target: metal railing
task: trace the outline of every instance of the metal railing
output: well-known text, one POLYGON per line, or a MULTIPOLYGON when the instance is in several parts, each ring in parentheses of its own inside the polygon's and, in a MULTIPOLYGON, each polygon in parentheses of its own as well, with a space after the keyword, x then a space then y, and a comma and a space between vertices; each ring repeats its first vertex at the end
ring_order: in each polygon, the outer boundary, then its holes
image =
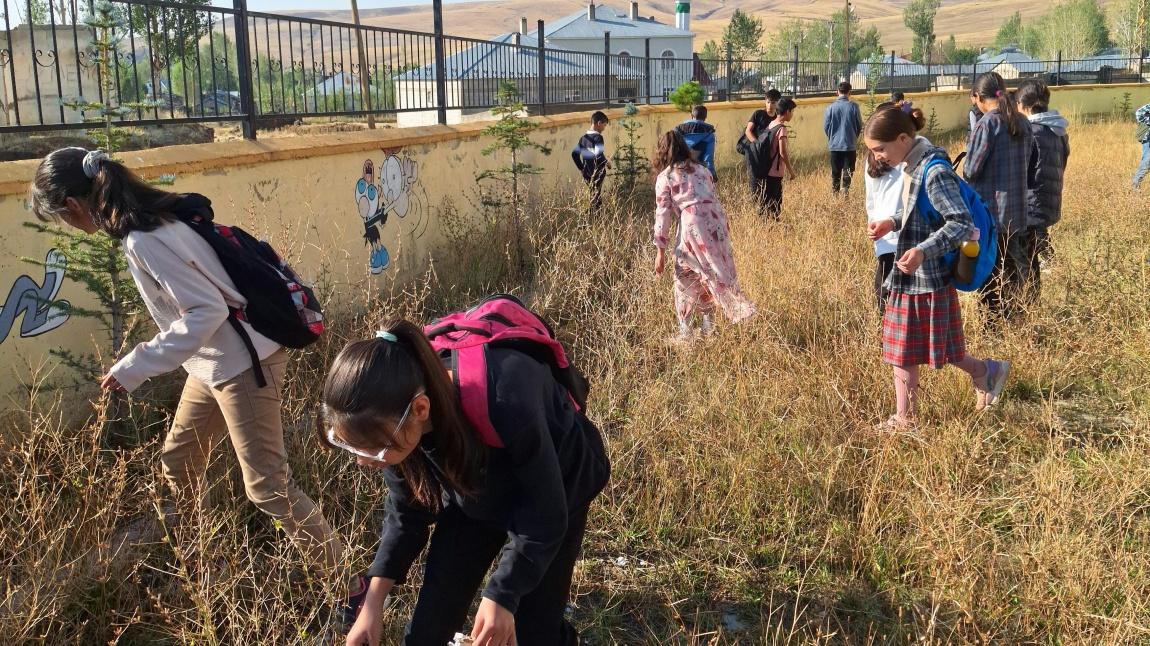
POLYGON ((530 34, 524 24, 518 33, 487 41, 443 35, 438 14, 435 32, 427 33, 247 11, 246 0, 233 0, 233 7, 198 6, 157 0, 77 0, 60 16, 53 1, 44 5, 27 0, 1 0, 4 33, 0 36, 0 133, 86 128, 96 114, 82 104, 134 105, 115 114, 115 121, 134 125, 229 121, 242 123, 245 136, 254 137, 258 126, 276 125, 306 117, 383 117, 419 123, 446 123, 449 110, 461 117, 498 106, 501 85, 514 83, 523 104, 536 113, 572 106, 667 102, 672 91, 688 80, 698 81, 710 101, 759 97, 772 87, 792 96, 832 95, 843 78, 848 76, 857 91, 919 91, 969 88, 979 73, 997 71, 1013 84, 1025 78, 1042 78, 1053 84, 1143 82, 1145 61, 1138 57, 1103 56, 1080 60, 1032 61, 1016 56, 977 64, 949 66, 911 64, 894 56, 850 66, 840 61, 801 61, 796 46, 789 60, 755 60, 682 58, 667 50, 654 52, 648 39, 639 51, 625 51, 606 34, 600 51, 569 51, 550 48, 536 37, 546 29, 542 20, 530 34), (102 5, 118 18, 115 49, 104 66, 95 47, 99 31, 84 21, 102 5))

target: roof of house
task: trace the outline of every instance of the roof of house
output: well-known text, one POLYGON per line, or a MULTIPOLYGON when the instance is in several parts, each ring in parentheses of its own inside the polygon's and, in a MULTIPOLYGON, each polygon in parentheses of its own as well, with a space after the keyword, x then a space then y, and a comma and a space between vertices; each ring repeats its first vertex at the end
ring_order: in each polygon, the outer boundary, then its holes
MULTIPOLYGON (((1067 61, 1062 61, 1061 68, 1062 73, 1086 72, 1088 73, 1097 72, 1106 67, 1117 69, 1128 68, 1132 70, 1137 70, 1139 58, 1115 49, 1105 50, 1105 51, 1098 55, 1079 60, 1067 61)), ((1057 64, 1049 65, 1049 70, 1053 72, 1057 70, 1057 64)))
MULTIPOLYGON (((514 45, 514 34, 501 34, 490 41, 477 43, 472 47, 445 59, 446 80, 457 80, 493 78, 535 78, 538 73, 538 45, 533 36, 522 36, 519 48, 514 45)), ((552 77, 602 75, 604 62, 602 53, 560 51, 547 49, 544 56, 545 76, 552 77)), ((431 64, 397 75, 396 80, 407 81, 431 81, 436 79, 435 65, 431 64)), ((638 78, 642 76, 641 69, 620 65, 614 57, 611 64, 611 75, 620 78, 638 78)))
MULTIPOLYGON (((451 80, 484 78, 535 77, 538 72, 538 30, 520 36, 521 47, 515 47, 515 33, 501 34, 487 41, 476 41, 473 46, 445 59, 446 79, 451 80)), ((546 43, 568 39, 603 38, 605 32, 610 31, 612 38, 693 37, 693 33, 659 23, 650 18, 630 19, 628 12, 621 12, 606 5, 597 5, 594 20, 588 20, 586 9, 544 26, 546 43)), ((601 74, 603 65, 602 52, 580 52, 564 51, 548 48, 545 55, 545 75, 550 76, 577 76, 601 74)), ((396 76, 396 80, 413 81, 429 81, 435 79, 435 65, 430 64, 396 76)), ((640 71, 613 61, 611 66, 612 74, 619 78, 635 78, 641 76, 640 71)))
POLYGON ((987 66, 995 67, 1007 65, 1021 72, 1037 73, 1046 71, 1047 64, 1036 60, 1015 48, 1007 48, 996 54, 983 55, 979 57, 978 66, 981 71, 990 71, 987 66))
MULTIPOLYGON (((595 5, 595 19, 589 19, 587 8, 569 15, 545 26, 545 33, 547 40, 603 38, 605 32, 611 32, 612 38, 692 37, 694 33, 660 23, 649 17, 639 17, 632 21, 627 10, 621 11, 607 5, 595 5)), ((531 32, 532 38, 537 34, 531 32)))
MULTIPOLYGON (((894 57, 894 77, 907 76, 923 76, 928 75, 927 67, 900 57, 894 57)), ((881 74, 884 78, 890 76, 891 59, 889 57, 884 59, 880 66, 881 74)), ((862 62, 856 66, 856 72, 864 76, 868 75, 870 68, 870 63, 862 62)))

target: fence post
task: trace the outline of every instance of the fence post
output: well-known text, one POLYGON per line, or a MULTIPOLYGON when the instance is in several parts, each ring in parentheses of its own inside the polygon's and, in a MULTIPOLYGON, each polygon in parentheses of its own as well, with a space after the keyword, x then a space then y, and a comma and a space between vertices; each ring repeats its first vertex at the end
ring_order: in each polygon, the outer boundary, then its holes
POLYGON ((799 94, 799 47, 796 43, 793 47, 793 63, 792 86, 792 96, 797 97, 799 94))
POLYGON ((890 66, 890 94, 893 95, 895 88, 895 59, 896 57, 895 50, 891 49, 890 66))
POLYGON ((437 122, 442 125, 447 123, 446 103, 447 103, 444 39, 442 7, 442 0, 433 0, 434 55, 435 59, 435 78, 437 109, 437 122))
POLYGON ((366 111, 366 117, 368 129, 375 129, 376 125, 372 106, 370 88, 370 74, 363 42, 362 29, 358 8, 358 2, 352 2, 351 6, 355 28, 357 56, 360 73, 360 89, 363 105, 366 111))
POLYGON ((734 84, 733 80, 734 76, 733 65, 733 44, 728 42, 726 50, 726 67, 727 91, 727 100, 729 101, 734 100, 734 84))
POLYGON ((644 77, 646 97, 646 102, 649 106, 652 103, 651 98, 651 59, 650 61, 651 54, 650 39, 645 37, 644 42, 645 49, 644 52, 644 77))
POLYGON ((610 54, 610 31, 604 32, 604 106, 607 107, 610 105, 611 70, 610 63, 611 52, 610 54))
POLYGON ((971 82, 970 86, 972 90, 977 79, 977 67, 978 63, 976 62, 972 64, 971 82))
POLYGON ((233 6, 236 12, 235 17, 235 33, 237 52, 237 72, 239 85, 241 109, 243 113, 241 124, 244 139, 252 140, 256 139, 256 131, 254 117, 255 109, 251 71, 251 55, 247 29, 248 23, 247 4, 246 0, 233 0, 233 6))
POLYGON ((538 63, 537 68, 538 82, 539 110, 540 114, 546 114, 547 96, 546 71, 545 36, 545 24, 543 19, 537 20, 537 29, 538 63))
POLYGON ((1144 81, 1143 74, 1143 66, 1145 54, 1145 50, 1140 44, 1139 46, 1138 76, 1138 83, 1142 83, 1144 81))
POLYGON ((1062 53, 1059 49, 1057 54, 1056 73, 1056 86, 1060 86, 1062 83, 1061 70, 1062 72, 1062 53))

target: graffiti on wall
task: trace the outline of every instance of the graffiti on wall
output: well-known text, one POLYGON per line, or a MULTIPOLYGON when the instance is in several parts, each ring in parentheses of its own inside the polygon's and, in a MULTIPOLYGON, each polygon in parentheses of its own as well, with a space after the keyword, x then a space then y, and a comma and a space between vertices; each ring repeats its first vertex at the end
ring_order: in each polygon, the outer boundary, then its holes
POLYGON ((419 181, 417 161, 406 155, 400 156, 399 151, 385 151, 383 159, 378 166, 370 159, 364 161, 361 176, 357 179, 355 187, 355 199, 358 213, 364 224, 364 241, 369 250, 369 269, 372 274, 380 274, 392 265, 392 258, 384 239, 384 229, 392 216, 398 218, 397 232, 400 236, 409 235, 414 239, 421 238, 427 228, 429 218, 426 193, 419 181))
POLYGON ((7 339, 18 317, 24 314, 19 329, 19 336, 23 338, 34 337, 59 327, 69 319, 70 303, 56 300, 64 279, 67 261, 63 253, 52 248, 47 254, 44 263, 44 281, 41 285, 27 275, 21 275, 14 281, 0 309, 0 344, 7 339))

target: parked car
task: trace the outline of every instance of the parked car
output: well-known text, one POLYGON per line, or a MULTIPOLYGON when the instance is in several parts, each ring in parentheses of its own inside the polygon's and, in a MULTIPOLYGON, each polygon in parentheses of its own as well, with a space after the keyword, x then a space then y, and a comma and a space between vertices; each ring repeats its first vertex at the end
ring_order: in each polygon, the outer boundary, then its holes
POLYGON ((202 93, 197 109, 198 113, 202 116, 229 116, 242 114, 240 95, 238 91, 215 90, 202 93))

